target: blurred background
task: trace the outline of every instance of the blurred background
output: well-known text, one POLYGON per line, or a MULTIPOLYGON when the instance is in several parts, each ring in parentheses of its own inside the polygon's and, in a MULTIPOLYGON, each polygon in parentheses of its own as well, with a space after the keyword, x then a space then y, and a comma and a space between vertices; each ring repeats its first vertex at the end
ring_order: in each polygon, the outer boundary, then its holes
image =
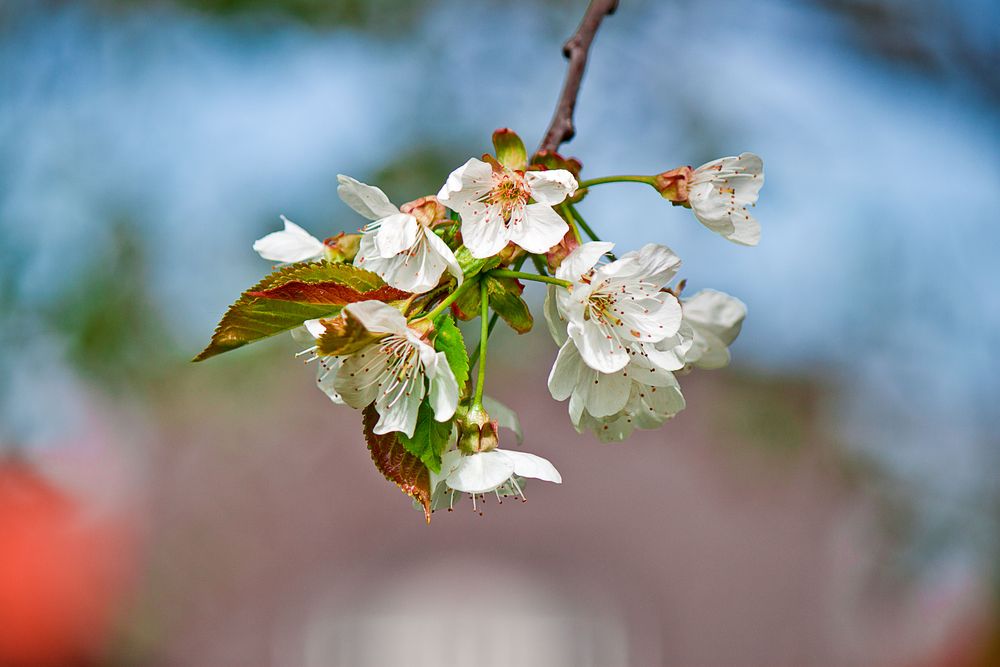
POLYGON ((549 458, 563 473, 563 485, 532 484, 526 502, 436 514, 431 526, 371 466, 355 412, 330 405, 284 335, 199 365, 190 364, 228 304, 270 268, 249 246, 287 216, 321 238, 363 224, 335 195, 337 172, 380 185, 397 204, 436 191, 451 168, 488 149, 491 130, 509 125, 535 146, 547 125, 566 68, 559 49, 582 15, 584 0, 210 0, 5 1, 0 6, 0 665, 474 665, 915 666, 1000 664, 1000 410, 1000 243, 1000 7, 992 0, 625 0, 597 36, 577 111, 578 137, 563 150, 582 159, 585 176, 655 172, 749 150, 764 156, 768 178, 756 213, 765 231, 756 250, 729 244, 643 186, 602 186, 580 208, 597 232, 626 250, 656 240, 679 252, 690 290, 715 287, 744 299, 750 311, 729 369, 682 378, 689 407, 664 428, 613 446, 577 434, 544 387, 555 349, 542 325, 521 338, 501 326, 492 343, 488 392, 519 411, 527 449, 549 458))

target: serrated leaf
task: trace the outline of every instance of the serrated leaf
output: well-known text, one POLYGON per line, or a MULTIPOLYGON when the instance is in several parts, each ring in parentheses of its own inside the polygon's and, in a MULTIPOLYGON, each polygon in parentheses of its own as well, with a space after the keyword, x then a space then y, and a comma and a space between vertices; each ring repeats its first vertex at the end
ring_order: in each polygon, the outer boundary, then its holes
POLYGON ((394 301, 407 298, 411 294, 386 285, 367 291, 360 291, 347 285, 336 282, 306 283, 299 281, 291 281, 280 286, 260 291, 249 292, 250 296, 303 303, 330 305, 344 305, 364 300, 394 301))
POLYGON ((426 400, 420 404, 413 437, 409 438, 403 433, 395 434, 408 452, 419 458, 428 469, 436 473, 441 470, 441 457, 447 445, 452 428, 452 421, 440 422, 435 421, 433 409, 426 400))
POLYGON ((246 291, 225 313, 215 331, 210 344, 193 361, 200 361, 299 326, 306 320, 333 316, 339 313, 343 305, 352 301, 314 303, 259 296, 288 284, 319 284, 335 282, 353 290, 349 296, 355 301, 371 298, 386 286, 376 274, 347 265, 324 262, 295 263, 277 270, 246 291))
POLYGON ((382 435, 375 434, 372 430, 380 417, 372 404, 363 410, 363 426, 364 436, 373 461, 377 469, 385 478, 398 486, 403 492, 417 500, 424 508, 426 522, 431 523, 431 503, 430 472, 423 462, 407 450, 395 432, 382 435))
POLYGON ((453 372, 460 390, 465 386, 469 376, 469 367, 468 352, 465 345, 463 335, 452 318, 448 317, 443 319, 439 322, 434 342, 434 346, 436 350, 444 353, 453 372))
POLYGON ((533 317, 528 306, 520 295, 524 287, 514 278, 499 278, 490 276, 485 278, 491 307, 508 325, 520 334, 530 331, 533 325, 533 317))
POLYGON ((508 128, 502 128, 495 131, 492 136, 496 157, 501 164, 510 169, 523 171, 527 166, 527 153, 524 143, 516 133, 508 128))

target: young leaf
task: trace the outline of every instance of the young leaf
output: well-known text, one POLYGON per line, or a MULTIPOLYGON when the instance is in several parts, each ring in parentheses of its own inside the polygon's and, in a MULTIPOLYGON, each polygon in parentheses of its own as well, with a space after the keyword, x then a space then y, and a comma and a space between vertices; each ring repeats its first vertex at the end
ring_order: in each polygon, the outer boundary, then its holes
POLYGON ((201 361, 222 353, 299 326, 306 320, 336 315, 346 303, 374 298, 397 297, 400 291, 387 288, 377 275, 348 265, 324 262, 291 264, 274 272, 245 292, 225 313, 214 333, 210 344, 193 361, 201 361), (335 298, 329 290, 324 292, 324 298, 311 301, 313 294, 303 294, 304 285, 327 285, 331 283, 339 285, 335 298), (286 285, 294 285, 284 292, 280 289, 286 285))
POLYGON ((512 328, 520 334, 530 331, 533 325, 533 317, 527 305, 520 295, 524 287, 514 278, 498 278, 490 276, 486 278, 488 295, 490 300, 490 307, 512 328))
POLYGON ((431 521, 431 495, 429 470, 418 458, 406 450, 395 432, 382 435, 375 434, 372 430, 380 417, 372 404, 363 410, 363 427, 365 439, 373 461, 377 469, 387 480, 396 484, 402 491, 415 499, 423 506, 427 523, 431 521))
POLYGON ((517 134, 508 128, 502 128, 495 131, 492 136, 496 157, 501 164, 510 169, 523 171, 527 166, 527 153, 523 142, 517 134))
POLYGON ((380 336, 372 333, 355 317, 351 314, 350 309, 344 309, 339 317, 321 320, 326 330, 317 340, 318 352, 324 355, 344 355, 351 354, 378 340, 380 336))
POLYGON ((462 334, 452 318, 448 317, 440 321, 434 343, 435 350, 444 352, 461 392, 469 377, 469 364, 468 355, 462 334))
POLYGON ((440 472, 441 466, 441 458, 450 437, 452 428, 452 420, 443 423, 435 421, 433 409, 426 400, 420 404, 414 436, 410 439, 403 433, 396 433, 399 440, 409 453, 419 458, 428 469, 434 472, 440 472))

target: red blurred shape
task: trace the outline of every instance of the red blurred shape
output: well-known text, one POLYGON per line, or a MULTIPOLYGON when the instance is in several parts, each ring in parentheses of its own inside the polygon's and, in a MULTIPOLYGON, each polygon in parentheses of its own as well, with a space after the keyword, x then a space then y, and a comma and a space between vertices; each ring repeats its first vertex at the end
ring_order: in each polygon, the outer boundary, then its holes
POLYGON ((79 665, 95 662, 107 642, 130 561, 126 533, 123 523, 85 517, 78 502, 56 488, 24 463, 0 463, 0 665, 79 665))

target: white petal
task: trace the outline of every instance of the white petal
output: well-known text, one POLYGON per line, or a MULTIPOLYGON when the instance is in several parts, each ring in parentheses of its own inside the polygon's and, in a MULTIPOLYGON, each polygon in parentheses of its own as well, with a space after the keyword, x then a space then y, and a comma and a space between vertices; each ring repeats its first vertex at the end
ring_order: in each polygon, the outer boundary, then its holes
POLYGON ((548 382, 549 391, 555 400, 560 401, 566 400, 578 386, 581 369, 584 365, 582 360, 573 341, 567 339, 560 349, 549 375, 548 382))
POLYGON ((485 452, 462 456, 460 464, 446 479, 446 483, 449 487, 461 492, 474 493, 482 493, 490 491, 499 486, 509 479, 514 472, 514 461, 504 453, 495 450, 490 452, 485 452))
POLYGON ((412 437, 415 429, 419 407, 423 397, 423 380, 422 377, 419 381, 419 390, 400 397, 380 396, 374 404, 381 417, 373 429, 374 434, 382 434, 393 432, 404 432, 408 437, 412 437))
POLYGON ((611 251, 614 247, 614 243, 606 242, 588 242, 579 246, 566 256, 556 271, 556 277, 565 280, 575 281, 588 272, 596 265, 603 255, 611 251))
POLYGON ((562 479, 558 471, 548 460, 536 455, 525 452, 498 449, 497 452, 501 452, 514 462, 514 474, 519 476, 533 478, 556 483, 561 483, 562 479))
POLYGON ((380 256, 384 258, 390 258, 410 249, 417 241, 420 226, 415 217, 405 213, 397 212, 378 221, 379 226, 375 234, 375 244, 380 256))
POLYGON ((457 381, 444 353, 436 352, 436 362, 433 375, 429 373, 430 381, 430 404, 433 409, 436 422, 442 422, 449 420, 454 414, 458 404, 459 392, 457 381))
POLYGON ((316 339, 320 338, 326 331, 326 327, 319 318, 304 321, 303 325, 309 334, 316 339))
POLYGON ((688 321, 714 333, 727 344, 731 344, 739 334, 747 311, 745 304, 738 299, 722 292, 706 289, 700 291, 691 297, 683 301, 683 316, 688 321))
POLYGON ((346 404, 344 400, 336 390, 335 384, 337 375, 344 360, 344 357, 322 357, 318 360, 317 375, 317 385, 330 399, 334 404, 344 405, 346 404))
POLYGON ((334 389, 347 405, 360 410, 372 403, 378 396, 379 386, 376 380, 385 369, 389 359, 379 352, 379 344, 374 344, 366 347, 345 359, 336 373, 333 382, 334 389))
POLYGON ((524 210, 524 219, 521 224, 511 225, 511 240, 524 249, 532 253, 544 253, 560 242, 565 235, 569 228, 566 222, 547 204, 536 203, 527 205, 524 210))
POLYGON ((359 320, 362 325, 371 333, 390 333, 405 335, 407 331, 406 318, 398 310, 379 301, 371 300, 349 304, 343 309, 359 320))
POLYGON ((612 415, 623 409, 627 403, 631 386, 631 381, 622 371, 615 373, 594 373, 592 380, 588 378, 586 409, 593 417, 604 417, 612 415))
POLYGON ((496 421, 499 426, 511 430, 515 435, 518 444, 523 443, 523 431, 518 417, 515 411, 491 397, 483 396, 483 405, 492 419, 496 421))
POLYGON ((461 228, 463 242, 473 256, 480 259, 491 257, 499 252, 506 246, 510 239, 510 233, 501 215, 490 206, 486 213, 480 216, 476 216, 463 214, 461 228))
POLYGON ((608 334, 605 328, 598 326, 594 320, 579 323, 572 320, 568 327, 568 333, 576 345, 583 360, 586 364, 595 370, 606 373, 613 373, 625 367, 629 361, 629 356, 624 347, 617 338, 608 334))
POLYGON ((373 260, 366 258, 364 263, 360 265, 378 274, 387 284, 402 290, 415 293, 424 293, 437 286, 447 266, 445 259, 432 249, 432 247, 422 237, 413 250, 387 259, 377 258, 373 260))
POLYGON ((530 190, 532 197, 536 202, 552 206, 560 203, 577 191, 578 183, 570 171, 560 169, 541 171, 525 171, 525 181, 530 190))
POLYGON ((253 249, 263 258, 268 260, 286 263, 294 263, 323 257, 325 253, 325 245, 303 229, 283 216, 280 216, 284 223, 284 230, 266 235, 253 243, 253 249))
POLYGON ((481 210, 482 206, 479 202, 492 188, 494 184, 493 170, 490 165, 476 158, 472 158, 451 173, 437 195, 437 199, 446 206, 461 213, 464 221, 467 212, 478 204, 481 210))
POLYGON ((546 296, 544 301, 543 312, 550 334, 557 345, 561 346, 567 339, 568 335, 566 331, 566 320, 560 315, 557 303, 557 297, 555 293, 558 287, 549 285, 546 291, 546 296))
POLYGON ((441 238, 430 229, 424 228, 423 232, 425 236, 427 245, 438 255, 442 258, 446 265, 447 270, 457 279, 457 285, 461 285, 464 279, 464 274, 453 252, 441 238))
POLYGON ((346 175, 338 175, 338 194, 345 203, 361 215, 373 221, 400 213, 399 209, 391 203, 383 191, 379 188, 362 183, 346 175))

